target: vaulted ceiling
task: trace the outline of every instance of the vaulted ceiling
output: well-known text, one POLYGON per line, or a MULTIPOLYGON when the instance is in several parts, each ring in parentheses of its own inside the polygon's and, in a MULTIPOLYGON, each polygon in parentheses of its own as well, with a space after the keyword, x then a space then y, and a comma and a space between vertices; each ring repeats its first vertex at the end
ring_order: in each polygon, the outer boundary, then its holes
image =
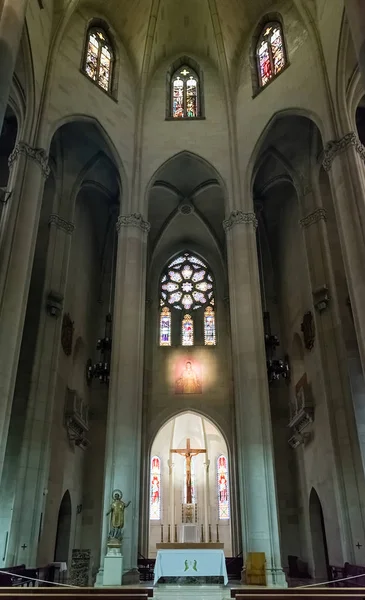
MULTIPOLYGON (((74 11, 81 10, 91 14, 103 15, 120 38, 125 47, 137 76, 151 74, 164 58, 174 58, 181 53, 187 53, 198 58, 205 57, 211 60, 218 67, 226 69, 228 73, 233 69, 247 44, 249 37, 259 20, 267 13, 278 9, 278 3, 271 0, 53 0, 55 30, 65 28, 74 11)), ((314 0, 283 0, 279 7, 296 5, 301 13, 314 16, 315 9, 314 0)))

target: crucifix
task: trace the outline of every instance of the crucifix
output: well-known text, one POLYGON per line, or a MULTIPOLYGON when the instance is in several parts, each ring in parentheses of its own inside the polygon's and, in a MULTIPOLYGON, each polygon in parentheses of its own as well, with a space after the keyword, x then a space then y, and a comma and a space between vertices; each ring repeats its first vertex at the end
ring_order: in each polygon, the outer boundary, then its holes
POLYGON ((206 449, 192 449, 190 446, 190 440, 191 439, 187 438, 186 445, 186 449, 171 449, 170 452, 179 454, 186 457, 186 500, 187 504, 192 504, 192 494, 191 471, 191 458, 201 453, 206 453, 206 449))

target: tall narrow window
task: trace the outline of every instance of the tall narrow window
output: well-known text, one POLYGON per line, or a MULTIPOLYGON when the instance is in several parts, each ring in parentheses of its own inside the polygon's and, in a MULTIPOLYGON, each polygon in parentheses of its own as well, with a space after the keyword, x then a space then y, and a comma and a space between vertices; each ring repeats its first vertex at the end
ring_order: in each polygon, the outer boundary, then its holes
POLYGON ((160 346, 171 346, 171 313, 168 307, 163 307, 161 311, 160 322, 160 346))
POLYGON ((182 322, 182 345, 185 346, 193 346, 194 344, 194 325, 192 317, 188 314, 186 314, 183 319, 182 322))
POLYGON ((104 31, 100 28, 96 27, 91 27, 88 32, 85 56, 84 70, 88 77, 94 81, 103 89, 109 92, 111 89, 111 85, 113 58, 113 52, 109 41, 104 31))
POLYGON ((210 306, 205 309, 204 315, 204 341, 205 345, 216 345, 215 322, 215 316, 213 308, 210 306))
POLYGON ((150 520, 160 520, 161 516, 161 465, 159 457, 153 456, 151 460, 151 472, 150 495, 150 520))
POLYGON ((275 22, 266 24, 258 42, 256 52, 259 76, 260 87, 263 87, 286 66, 286 60, 283 35, 280 23, 275 22))
POLYGON ((218 513, 219 519, 230 519, 229 500, 228 471, 227 459, 224 455, 220 455, 217 460, 217 474, 218 482, 217 480, 218 490, 218 513))
MULTIPOLYGON (((191 473, 191 482, 192 504, 196 504, 197 501, 196 496, 196 492, 195 471, 195 466, 194 457, 192 457, 191 460, 191 467, 190 465, 191 473)), ((185 483, 184 485, 184 504, 188 503, 187 502, 187 491, 185 483)), ((184 460, 184 482, 186 482, 186 457, 184 460)))
POLYGON ((189 67, 185 66, 177 70, 173 76, 171 82, 171 102, 172 118, 194 118, 200 116, 199 95, 199 83, 197 75, 189 67))

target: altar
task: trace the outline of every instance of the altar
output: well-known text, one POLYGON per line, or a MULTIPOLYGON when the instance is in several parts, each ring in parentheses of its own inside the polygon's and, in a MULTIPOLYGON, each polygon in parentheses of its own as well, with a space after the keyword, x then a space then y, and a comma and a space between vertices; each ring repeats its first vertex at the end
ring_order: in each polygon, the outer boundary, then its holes
POLYGON ((176 548, 177 544, 170 544, 174 548, 164 549, 158 549, 155 565, 154 576, 154 584, 156 584, 161 577, 209 577, 214 576, 219 577, 223 577, 225 586, 228 582, 228 579, 224 552, 222 548, 206 548, 207 544, 193 544, 199 547, 191 547, 192 544, 186 544, 189 548, 176 548))

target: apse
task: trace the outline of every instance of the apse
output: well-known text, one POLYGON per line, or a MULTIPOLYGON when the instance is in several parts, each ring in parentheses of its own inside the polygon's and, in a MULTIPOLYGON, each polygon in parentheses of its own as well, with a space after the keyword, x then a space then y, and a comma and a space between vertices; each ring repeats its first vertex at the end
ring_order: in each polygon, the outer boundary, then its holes
POLYGON ((146 496, 149 503, 149 558, 156 557, 156 543, 204 542, 224 543, 225 556, 231 556, 231 530, 230 467, 227 446, 222 433, 208 418, 191 411, 186 411, 168 421, 158 432, 152 444, 150 458, 149 492, 146 496))

